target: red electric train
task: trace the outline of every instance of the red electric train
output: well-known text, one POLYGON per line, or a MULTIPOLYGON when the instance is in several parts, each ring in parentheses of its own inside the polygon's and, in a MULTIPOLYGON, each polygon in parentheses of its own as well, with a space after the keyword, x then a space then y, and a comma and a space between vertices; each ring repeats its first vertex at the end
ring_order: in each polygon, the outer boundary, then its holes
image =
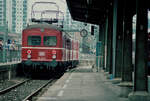
POLYGON ((48 24, 33 24, 35 25, 30 25, 25 29, 23 30, 22 37, 22 63, 23 67, 29 70, 42 70, 42 69, 47 71, 48 70, 56 71, 61 72, 67 69, 67 68, 76 66, 78 63, 79 57, 78 59, 79 53, 79 44, 78 40, 75 40, 69 36, 69 34, 63 31, 62 28, 60 28, 57 26, 52 25, 48 24))

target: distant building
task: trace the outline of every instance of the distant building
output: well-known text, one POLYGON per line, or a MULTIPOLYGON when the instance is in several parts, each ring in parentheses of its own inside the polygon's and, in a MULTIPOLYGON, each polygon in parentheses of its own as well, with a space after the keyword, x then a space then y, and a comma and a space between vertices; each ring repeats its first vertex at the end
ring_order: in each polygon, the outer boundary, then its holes
POLYGON ((4 28, 6 23, 6 0, 0 0, 0 40, 3 39, 4 32, 4 28))
POLYGON ((27 0, 0 0, 0 39, 4 39, 2 40, 7 41, 7 39, 12 37, 13 39, 14 37, 16 35, 20 37, 17 39, 21 39, 20 33, 22 32, 22 28, 23 30, 27 25, 27 0), (11 33, 12 35, 10 35, 11 33), (15 35, 13 35, 14 33, 15 35), (19 34, 16 34, 17 33, 19 34))
POLYGON ((4 26, 6 21, 6 0, 0 0, 0 26, 4 26))
POLYGON ((10 14, 12 16, 8 16, 11 18, 9 18, 11 22, 8 21, 9 24, 10 22, 11 26, 11 31, 17 33, 21 33, 22 32, 22 28, 23 30, 27 25, 27 0, 12 0, 12 8, 11 6, 12 10, 12 15, 10 14))
POLYGON ((6 0, 6 21, 8 26, 8 30, 11 31, 12 29, 12 0, 6 0))

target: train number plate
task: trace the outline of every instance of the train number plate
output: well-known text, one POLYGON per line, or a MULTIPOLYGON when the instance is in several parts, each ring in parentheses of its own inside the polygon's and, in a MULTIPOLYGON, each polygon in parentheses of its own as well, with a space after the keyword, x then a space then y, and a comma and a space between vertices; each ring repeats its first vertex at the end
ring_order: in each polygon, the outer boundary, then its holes
POLYGON ((45 56, 45 52, 39 52, 39 56, 45 56))

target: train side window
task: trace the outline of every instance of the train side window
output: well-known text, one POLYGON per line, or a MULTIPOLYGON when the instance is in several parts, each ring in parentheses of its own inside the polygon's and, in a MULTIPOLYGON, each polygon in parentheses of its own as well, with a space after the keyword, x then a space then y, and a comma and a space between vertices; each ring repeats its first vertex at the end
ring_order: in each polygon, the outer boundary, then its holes
POLYGON ((41 45, 41 36, 28 36, 28 45, 36 46, 37 45, 41 45))
POLYGON ((47 46, 56 46, 57 42, 57 40, 56 36, 44 36, 44 45, 47 46))

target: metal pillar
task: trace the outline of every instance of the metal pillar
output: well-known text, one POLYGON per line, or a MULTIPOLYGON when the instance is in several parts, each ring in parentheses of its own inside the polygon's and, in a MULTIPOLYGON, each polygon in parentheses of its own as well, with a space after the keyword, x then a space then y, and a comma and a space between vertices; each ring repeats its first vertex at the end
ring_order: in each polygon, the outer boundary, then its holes
POLYGON ((116 77, 121 77, 122 60, 122 55, 123 57, 122 53, 123 37, 123 16, 122 11, 123 13, 122 8, 122 3, 120 2, 117 1, 119 0, 114 0, 114 4, 113 15, 113 56, 112 54, 113 58, 113 76, 116 77))
POLYGON ((106 22, 103 26, 102 24, 102 36, 103 34, 102 39, 102 55, 101 53, 102 57, 102 67, 105 71, 106 67, 105 69, 105 32, 106 22))
POLYGON ((99 40, 101 43, 101 47, 100 51, 101 49, 100 56, 100 68, 103 69, 104 69, 104 39, 105 41, 104 36, 104 26, 102 25, 100 25, 99 34, 99 40))
POLYGON ((116 40, 117 26, 117 13, 118 9, 117 11, 118 5, 118 0, 114 0, 114 4, 113 13, 113 37, 112 42, 113 40, 112 45, 112 63, 113 69, 112 67, 113 75, 114 76, 115 76, 116 62, 116 40))
POLYGON ((118 1, 118 6, 117 10, 118 8, 117 18, 118 22, 117 20, 117 34, 116 39, 117 37, 116 42, 116 62, 115 73, 115 77, 121 77, 121 73, 123 60, 123 9, 122 5, 123 7, 123 2, 122 1, 118 1))
POLYGON ((132 101, 150 101, 150 97, 148 93, 147 94, 148 89, 147 78, 147 69, 148 71, 147 64, 147 55, 148 57, 147 50, 147 31, 148 27, 147 29, 148 23, 148 16, 147 16, 148 14, 147 9, 145 5, 146 3, 147 5, 147 2, 142 0, 135 0, 137 1, 136 4, 137 21, 136 32, 136 48, 135 55, 136 53, 135 58, 135 72, 134 76, 135 74, 134 83, 134 90, 133 92, 129 94, 129 100, 132 101))
POLYGON ((112 9, 111 9, 108 16, 108 29, 107 42, 107 59, 106 68, 109 72, 109 74, 112 74, 112 31, 113 26, 113 22, 112 18, 113 20, 112 14, 113 16, 112 11, 112 9))
POLYGON ((105 55, 104 53, 105 58, 104 63, 105 61, 104 66, 106 69, 105 71, 108 72, 109 71, 109 67, 107 67, 107 61, 108 57, 107 52, 108 54, 107 50, 108 52, 108 42, 107 44, 108 40, 108 17, 106 18, 105 31, 105 53, 104 51, 105 55))
POLYGON ((124 14, 124 40, 123 51, 124 49, 123 55, 123 59, 122 74, 122 82, 132 82, 132 69, 133 71, 132 62, 132 17, 130 13, 130 8, 128 8, 128 6, 126 2, 126 0, 125 0, 124 5, 125 3, 124 7, 125 5, 124 14))
POLYGON ((148 18, 147 13, 148 13, 146 8, 144 8, 145 4, 146 3, 141 0, 137 0, 137 18, 136 35, 136 48, 135 55, 136 53, 135 58, 135 82, 134 91, 147 91, 147 34, 148 18))
POLYGON ((122 81, 119 85, 122 87, 121 90, 120 95, 118 96, 123 97, 128 97, 128 95, 132 90, 133 85, 132 84, 132 69, 133 71, 132 66, 132 16, 130 12, 130 8, 128 8, 127 3, 127 2, 128 1, 124 0, 124 7, 123 5, 124 9, 123 11, 124 15, 124 27, 123 25, 124 29, 123 46, 123 55, 122 59, 123 57, 122 73, 122 81))

